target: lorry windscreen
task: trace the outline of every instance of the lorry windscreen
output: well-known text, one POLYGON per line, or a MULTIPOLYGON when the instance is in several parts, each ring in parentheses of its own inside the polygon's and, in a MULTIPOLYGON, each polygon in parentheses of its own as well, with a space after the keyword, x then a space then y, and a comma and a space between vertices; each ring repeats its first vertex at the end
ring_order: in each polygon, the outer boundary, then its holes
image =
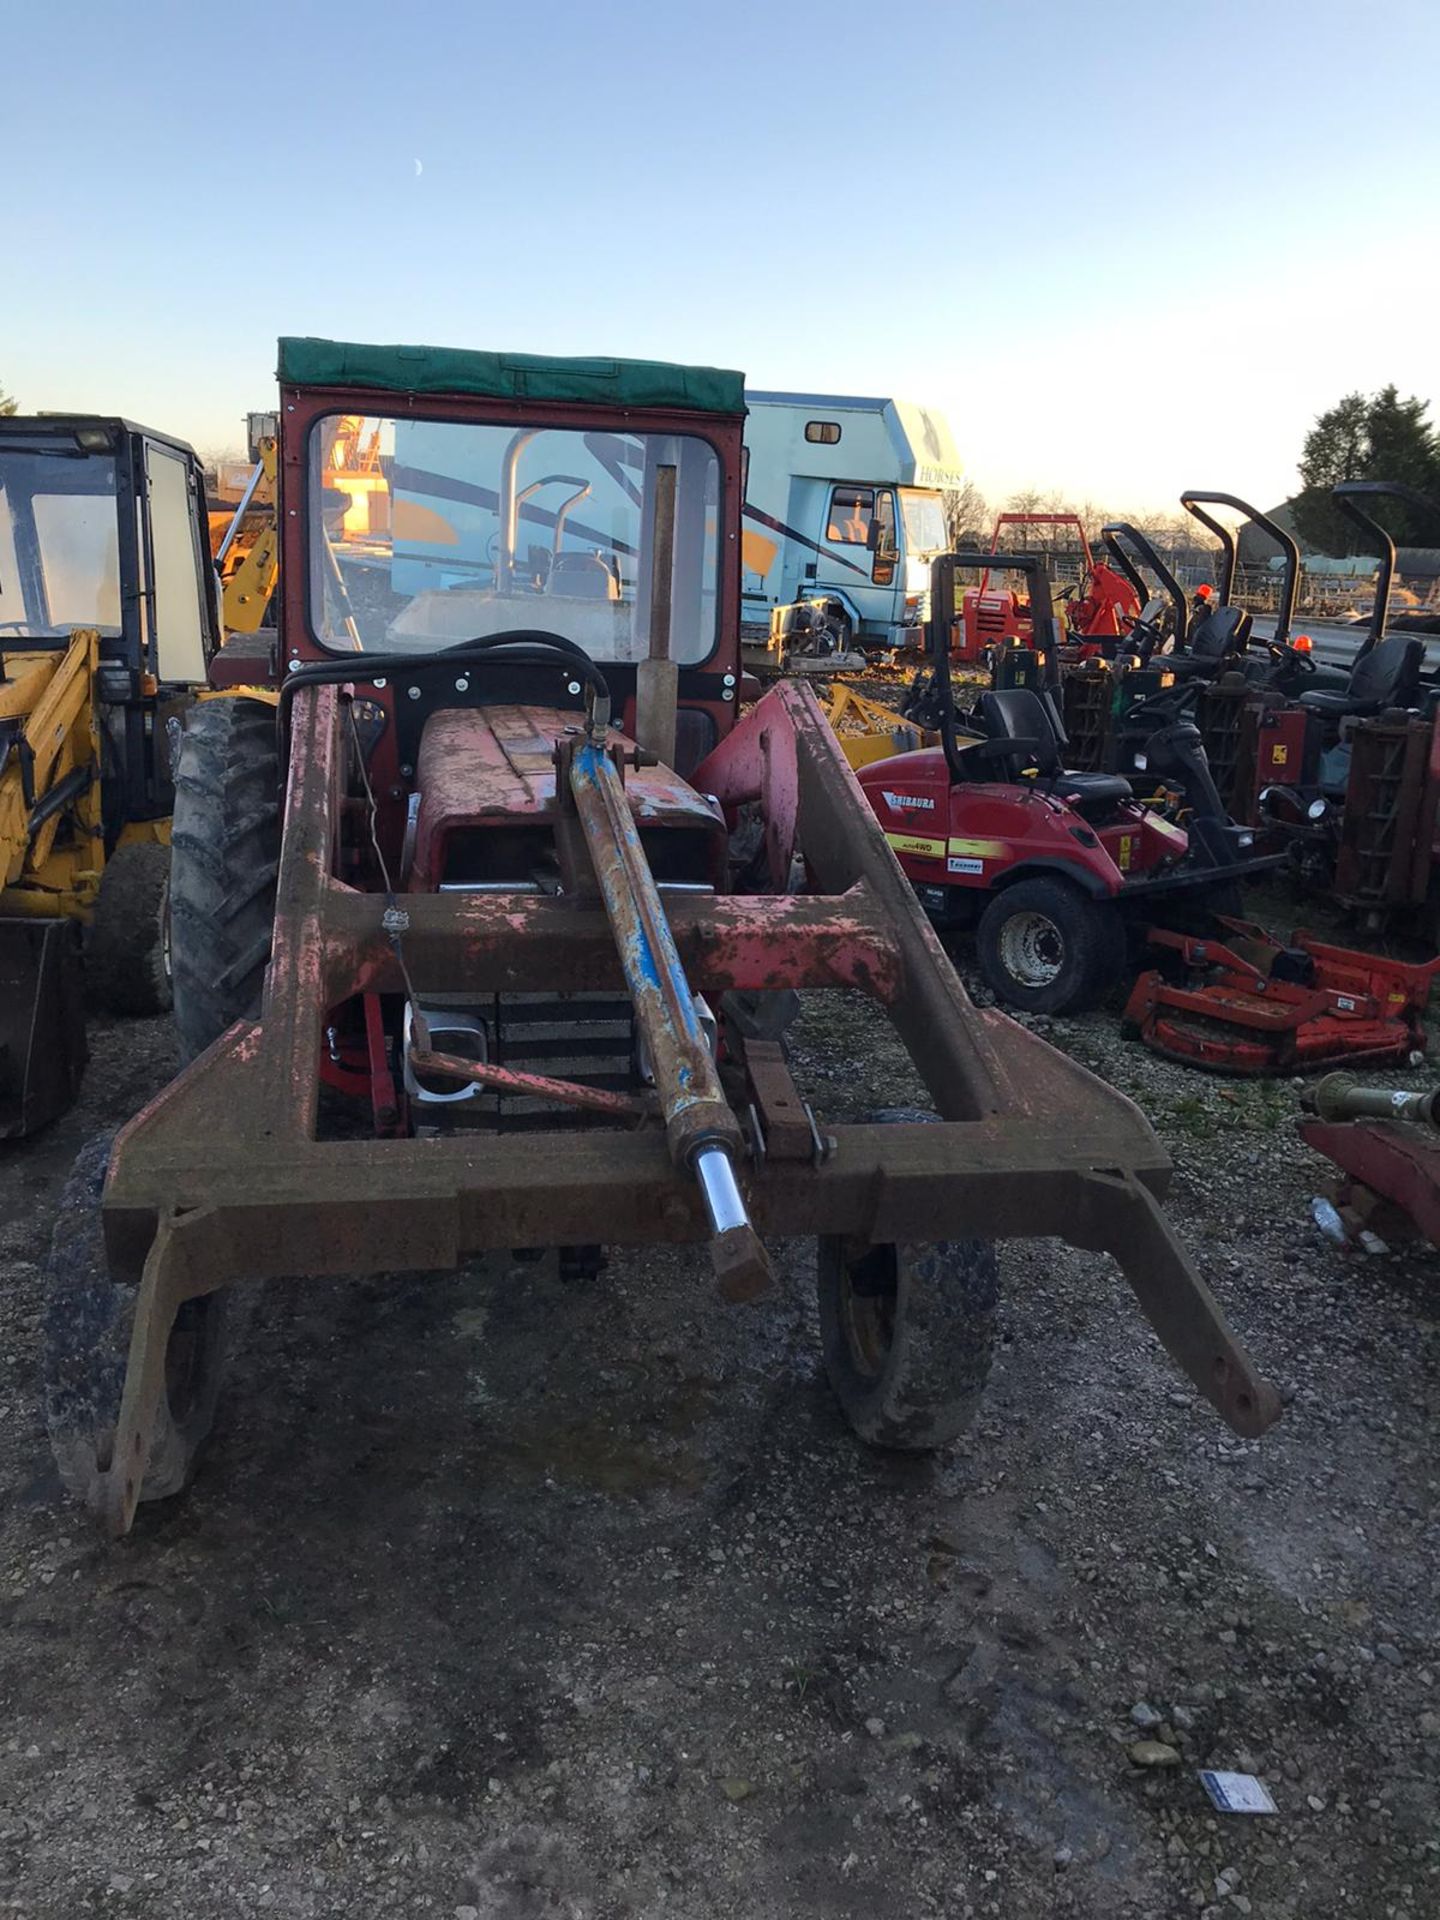
POLYGON ((907 555, 914 557, 930 558, 949 547, 942 495, 935 492, 903 488, 899 492, 907 555))

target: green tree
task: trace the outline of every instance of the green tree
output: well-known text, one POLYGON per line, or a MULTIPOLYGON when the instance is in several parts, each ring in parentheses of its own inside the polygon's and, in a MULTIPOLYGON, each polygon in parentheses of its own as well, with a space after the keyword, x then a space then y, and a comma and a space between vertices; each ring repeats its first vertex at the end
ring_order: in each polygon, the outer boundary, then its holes
MULTIPOLYGON (((1332 487, 1342 479, 1391 480, 1440 498, 1440 441, 1426 418, 1429 404, 1415 397, 1402 399, 1392 383, 1372 397, 1353 392, 1318 417, 1305 440, 1299 465, 1302 487, 1292 504, 1296 528, 1304 543, 1336 556, 1364 551, 1361 531, 1336 510, 1330 496, 1332 487)), ((1402 544, 1430 544, 1440 538, 1440 530, 1426 517, 1399 503, 1383 503, 1373 509, 1374 515, 1402 544)))
POLYGON ((0 388, 0 417, 14 416, 18 409, 18 403, 13 397, 4 392, 3 388, 0 388))

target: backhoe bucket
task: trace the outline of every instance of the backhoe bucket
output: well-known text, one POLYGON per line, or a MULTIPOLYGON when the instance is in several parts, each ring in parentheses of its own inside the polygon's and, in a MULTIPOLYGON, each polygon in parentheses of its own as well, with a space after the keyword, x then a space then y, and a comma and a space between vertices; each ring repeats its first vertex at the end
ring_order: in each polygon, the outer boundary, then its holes
POLYGON ((87 1055, 85 1032, 80 928, 71 920, 15 918, 0 920, 0 1139, 20 1138, 39 1129, 68 1108, 76 1098, 87 1055))

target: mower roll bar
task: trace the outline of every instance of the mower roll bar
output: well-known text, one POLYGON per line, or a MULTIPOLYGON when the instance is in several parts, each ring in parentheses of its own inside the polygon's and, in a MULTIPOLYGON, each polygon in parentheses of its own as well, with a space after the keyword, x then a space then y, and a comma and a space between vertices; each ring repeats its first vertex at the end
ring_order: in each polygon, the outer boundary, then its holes
POLYGON ((1143 578, 1120 542, 1128 542, 1156 577, 1174 609, 1176 624, 1175 648, 1183 648, 1188 632, 1188 607, 1185 595, 1174 575, 1161 559, 1149 539, 1130 523, 1116 521, 1105 525, 1100 532, 1106 546, 1137 591, 1142 605, 1150 597, 1143 578))
MULTIPOLYGON (((950 644, 956 613, 956 573, 962 569, 987 570, 996 556, 971 549, 938 555, 931 564, 930 617, 929 641, 939 707, 941 743, 952 780, 962 781, 966 776, 955 739, 955 710, 950 668, 950 644)), ((1032 631, 1042 662, 1042 697, 1046 700, 1059 744, 1065 744, 1067 738, 1053 694, 1060 684, 1058 657, 1059 633, 1046 557, 1034 554, 1005 554, 1002 565, 1024 574, 1029 587, 1032 631)))
POLYGON ((1370 480, 1348 480, 1335 484, 1330 495, 1338 509, 1375 542, 1381 561, 1368 633, 1356 655, 1357 661, 1367 655, 1382 639, 1388 615, 1397 557, 1396 542, 1386 529, 1357 503, 1362 499, 1397 499, 1415 508, 1431 519, 1440 521, 1440 509, 1433 500, 1417 490, 1401 483, 1370 480))
POLYGON ((1285 561, 1275 632, 1271 644, 1281 646, 1287 644, 1299 587, 1300 549, 1294 537, 1273 519, 1237 496, 1221 492, 1188 489, 1181 493, 1181 506, 1209 529, 1220 540, 1224 555, 1220 592, 1221 604, 1230 604, 1237 567, 1237 540, 1235 532, 1203 509, 1207 506, 1227 506, 1237 511, 1268 534, 1281 548, 1285 561))

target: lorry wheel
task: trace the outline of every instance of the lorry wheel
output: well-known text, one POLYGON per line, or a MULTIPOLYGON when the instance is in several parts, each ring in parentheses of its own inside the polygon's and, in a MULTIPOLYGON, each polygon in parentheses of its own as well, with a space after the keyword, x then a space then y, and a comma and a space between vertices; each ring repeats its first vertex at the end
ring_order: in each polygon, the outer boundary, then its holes
POLYGON ((183 1059, 192 1060, 238 1020, 253 1018, 258 1012, 271 945, 280 841, 278 752, 274 709, 239 696, 200 701, 187 715, 177 767, 170 893, 174 1011, 183 1059))
MULTIPOLYGON (((138 1285, 112 1282, 105 1258, 100 1201, 113 1135, 106 1132, 90 1140, 77 1157, 62 1195, 46 1267, 47 1298, 43 1358, 45 1420, 56 1465, 66 1490, 92 1507, 97 1505, 102 1475, 109 1466, 125 1377, 138 1285)), ((212 1425, 238 1301, 233 1289, 187 1301, 177 1318, 166 1356, 166 1381, 141 1490, 142 1501, 175 1494, 187 1484, 212 1425)))
POLYGON ((1067 880, 1048 876, 1019 880, 996 895, 983 912, 977 932, 978 961, 985 982, 1002 1002, 1026 1012, 1049 1014, 1075 1010, 1107 990, 1123 968, 1125 944, 1123 921, 1113 904, 1091 900, 1067 880))
POLYGON ((170 849, 162 844, 139 842, 120 846, 105 864, 85 944, 86 981, 92 995, 105 1009, 120 1015, 141 1016, 167 1012, 172 1002, 169 925, 170 849))
MULTIPOLYGON (((934 1449, 956 1438, 973 1419, 990 1369, 999 1286, 998 1262, 993 1242, 977 1239, 923 1243, 873 1244, 828 1235, 818 1241, 818 1293, 822 1351, 830 1385, 856 1435, 873 1445, 912 1452, 934 1449)), ((936 1123, 937 1115, 919 1110, 886 1110, 867 1116, 871 1124, 936 1123)))

